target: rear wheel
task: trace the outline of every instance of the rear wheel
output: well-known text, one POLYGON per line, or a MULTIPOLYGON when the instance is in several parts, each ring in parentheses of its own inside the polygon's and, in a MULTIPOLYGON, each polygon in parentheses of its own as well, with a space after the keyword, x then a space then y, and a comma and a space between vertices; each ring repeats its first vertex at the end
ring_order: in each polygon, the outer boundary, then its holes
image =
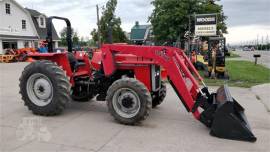
POLYGON ((149 112, 151 108, 151 103, 152 101, 151 96, 147 88, 142 83, 135 79, 131 78, 122 78, 122 79, 115 81, 109 88, 107 92, 107 96, 106 99, 109 111, 114 118, 119 122, 125 124, 132 125, 137 123, 145 119, 149 114, 149 112))
POLYGON ((161 104, 164 100, 166 95, 167 89, 166 90, 166 85, 164 81, 161 82, 161 87, 159 91, 160 92, 158 92, 152 96, 152 107, 154 108, 161 104))
POLYGON ((70 94, 70 84, 63 70, 55 64, 51 62, 46 60, 39 61, 33 62, 27 66, 25 68, 20 78, 20 93, 25 104, 34 114, 41 115, 45 115, 47 116, 60 114, 64 109, 67 102, 70 101, 69 92, 70 94))

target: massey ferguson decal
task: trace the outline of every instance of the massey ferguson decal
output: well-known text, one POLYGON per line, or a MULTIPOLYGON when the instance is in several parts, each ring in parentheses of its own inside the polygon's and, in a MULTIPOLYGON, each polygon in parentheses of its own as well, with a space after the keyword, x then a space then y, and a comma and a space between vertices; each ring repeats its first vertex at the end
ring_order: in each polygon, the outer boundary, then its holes
POLYGON ((156 49, 155 54, 163 58, 167 61, 169 61, 169 58, 167 54, 167 50, 165 49, 161 49, 163 50, 157 50, 156 49))

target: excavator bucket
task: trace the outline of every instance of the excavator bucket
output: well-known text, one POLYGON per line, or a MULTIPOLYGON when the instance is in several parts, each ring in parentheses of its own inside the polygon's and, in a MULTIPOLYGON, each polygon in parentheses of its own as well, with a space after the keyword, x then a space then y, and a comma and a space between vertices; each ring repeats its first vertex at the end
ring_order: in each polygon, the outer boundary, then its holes
POLYGON ((212 123, 210 127, 211 129, 210 134, 217 137, 236 140, 241 140, 255 142, 256 138, 251 131, 249 124, 244 113, 244 108, 233 98, 232 97, 227 86, 225 85, 219 88, 216 92, 212 99, 213 101, 212 105, 214 105, 215 109, 213 114, 212 117, 212 123))

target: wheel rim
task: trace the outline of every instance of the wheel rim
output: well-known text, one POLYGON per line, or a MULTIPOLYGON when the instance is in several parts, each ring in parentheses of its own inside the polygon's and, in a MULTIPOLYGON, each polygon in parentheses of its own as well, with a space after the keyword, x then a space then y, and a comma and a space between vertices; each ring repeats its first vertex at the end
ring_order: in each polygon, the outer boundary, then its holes
POLYGON ((29 98, 32 102, 33 103, 38 106, 45 106, 49 104, 52 100, 53 94, 53 87, 51 82, 49 78, 43 74, 39 73, 37 73, 30 76, 27 81, 27 93, 29 98))
POLYGON ((141 106, 140 99, 137 94, 136 92, 131 89, 127 88, 121 88, 114 93, 112 103, 113 103, 113 107, 117 114, 121 116, 122 117, 127 118, 131 118, 137 115, 139 111, 141 106))

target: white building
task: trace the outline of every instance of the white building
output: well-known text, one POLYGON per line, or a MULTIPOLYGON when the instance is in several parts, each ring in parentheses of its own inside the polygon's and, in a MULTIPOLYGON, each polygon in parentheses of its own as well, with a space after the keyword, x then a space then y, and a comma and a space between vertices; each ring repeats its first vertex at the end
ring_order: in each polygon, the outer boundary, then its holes
MULTIPOLYGON (((38 47, 39 41, 46 39, 46 15, 42 14, 35 10, 27 9, 24 8, 20 5, 14 0, 0 0, 0 54, 5 54, 5 49, 14 48, 12 49, 31 47, 38 47)), ((53 37, 55 45, 54 47, 58 47, 59 38, 54 28, 53 29, 53 37)))

